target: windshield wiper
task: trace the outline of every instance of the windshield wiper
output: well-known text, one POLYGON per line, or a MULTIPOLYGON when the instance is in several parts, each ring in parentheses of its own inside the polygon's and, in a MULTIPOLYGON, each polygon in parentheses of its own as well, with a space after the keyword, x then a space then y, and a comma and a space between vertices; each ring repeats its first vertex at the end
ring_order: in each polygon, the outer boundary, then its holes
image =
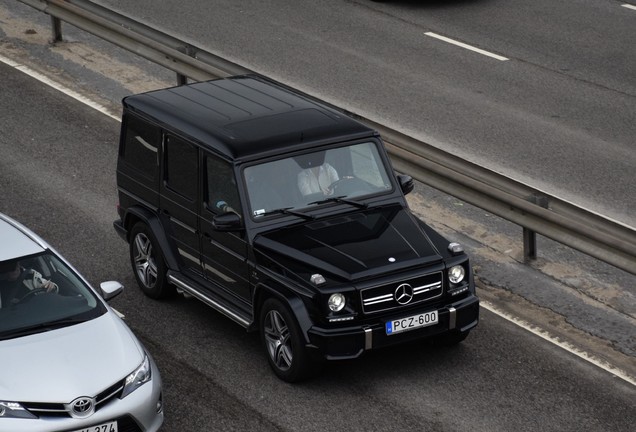
POLYGON ((308 203, 308 205, 317 204, 319 205, 331 202, 335 202, 348 204, 356 207, 365 209, 369 206, 365 203, 344 198, 346 196, 339 196, 337 197, 330 197, 323 200, 316 201, 308 203))
POLYGON ((38 324, 5 332, 0 333, 0 340, 10 339, 53 330, 81 323, 86 321, 86 319, 68 318, 38 324))
POLYGON ((314 216, 304 213, 291 210, 294 207, 286 207, 284 208, 274 209, 258 214, 258 216, 268 216, 274 214, 281 214, 292 215, 310 220, 314 220, 315 218, 314 216))

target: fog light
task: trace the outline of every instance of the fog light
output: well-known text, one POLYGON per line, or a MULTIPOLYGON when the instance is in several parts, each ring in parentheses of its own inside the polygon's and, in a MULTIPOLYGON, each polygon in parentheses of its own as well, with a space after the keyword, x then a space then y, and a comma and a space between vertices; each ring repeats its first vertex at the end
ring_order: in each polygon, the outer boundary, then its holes
POLYGON ((336 312, 340 311, 344 308, 346 301, 344 296, 340 293, 335 293, 330 296, 328 302, 328 306, 330 310, 336 312))
POLYGON ((451 267, 448 272, 448 276, 451 283, 456 284, 460 283, 464 278, 465 274, 465 271, 463 267, 464 266, 458 265, 451 267))
POLYGON ((156 411, 157 413, 161 413, 163 410, 162 394, 161 392, 157 401, 156 407, 156 411))

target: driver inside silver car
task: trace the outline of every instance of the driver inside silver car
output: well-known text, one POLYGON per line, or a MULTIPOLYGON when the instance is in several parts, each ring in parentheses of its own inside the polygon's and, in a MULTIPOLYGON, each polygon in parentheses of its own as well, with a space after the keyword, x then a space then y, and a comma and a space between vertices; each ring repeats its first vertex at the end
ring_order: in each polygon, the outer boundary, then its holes
POLYGON ((27 269, 21 266, 19 260, 8 261, 0 262, 0 308, 20 302, 26 296, 40 292, 58 292, 58 286, 50 280, 44 279, 40 273, 33 269, 27 269))

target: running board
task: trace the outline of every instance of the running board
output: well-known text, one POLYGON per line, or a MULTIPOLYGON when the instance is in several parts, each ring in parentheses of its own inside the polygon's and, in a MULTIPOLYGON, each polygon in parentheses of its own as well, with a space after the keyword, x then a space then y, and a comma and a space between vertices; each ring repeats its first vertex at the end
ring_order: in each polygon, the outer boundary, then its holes
POLYGON ((211 298, 210 296, 202 293, 190 284, 180 279, 170 270, 167 275, 168 277, 168 281, 187 293, 201 301, 234 321, 247 329, 251 323, 249 317, 238 311, 223 300, 211 298))

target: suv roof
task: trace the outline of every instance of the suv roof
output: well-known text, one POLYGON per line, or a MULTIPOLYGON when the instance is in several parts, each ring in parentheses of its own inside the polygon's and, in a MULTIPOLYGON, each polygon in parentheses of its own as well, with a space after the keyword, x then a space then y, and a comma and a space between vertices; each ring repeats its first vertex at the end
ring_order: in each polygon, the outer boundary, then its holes
POLYGON ((129 96, 123 99, 124 108, 150 118, 163 125, 167 125, 196 140, 230 159, 241 159, 304 148, 313 142, 337 138, 341 141, 374 134, 373 130, 338 111, 278 83, 256 75, 240 76, 196 83, 129 96))
POLYGON ((0 212, 0 261, 10 260, 41 252, 47 249, 47 244, 34 233, 16 221, 5 215, 0 212))

